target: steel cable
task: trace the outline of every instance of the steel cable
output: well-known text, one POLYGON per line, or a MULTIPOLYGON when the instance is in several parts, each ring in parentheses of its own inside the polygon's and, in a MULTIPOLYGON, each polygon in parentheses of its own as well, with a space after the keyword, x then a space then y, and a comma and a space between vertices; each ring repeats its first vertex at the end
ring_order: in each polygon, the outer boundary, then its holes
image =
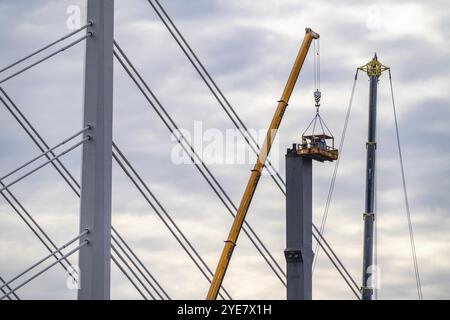
MULTIPOLYGON (((14 292, 13 295, 16 300, 21 300, 18 295, 14 292)), ((4 279, 0 276, 0 283, 6 283, 4 279)), ((8 292, 3 289, 0 290, 3 294, 5 294, 8 292)), ((14 299, 9 296, 8 295, 8 300, 12 300, 14 299)), ((7 290, 11 290, 11 287, 9 286, 7 286, 7 290)))
MULTIPOLYGON (((117 247, 121 250, 127 259, 129 260, 136 270, 138 270, 144 279, 150 286, 159 297, 163 300, 165 300, 165 298, 155 286, 145 275, 141 269, 136 263, 130 256, 123 246, 119 243, 115 237, 112 237, 113 242, 116 243, 117 247)), ((155 301, 157 299, 152 295, 155 301)), ((131 270, 131 267, 128 268, 131 270)))
MULTIPOLYGON (((333 173, 327 197, 324 211, 322 217, 320 228, 319 230, 320 234, 324 235, 326 223, 331 202, 334 190, 335 183, 337 176, 338 171, 343 152, 345 139, 348 125, 353 103, 358 74, 358 68, 357 70, 354 79, 349 102, 347 109, 343 127, 340 140, 339 151, 340 154, 335 164, 333 173)), ((313 266, 313 274, 316 265, 319 253, 319 243, 316 243, 313 266)))
MULTIPOLYGON (((129 252, 135 259, 144 270, 147 274, 158 287, 161 293, 162 292, 168 300, 172 300, 168 294, 150 272, 148 269, 130 247, 127 243, 113 226, 112 225, 112 230, 119 239, 129 252)), ((159 292, 158 295, 160 295, 159 292)), ((116 241, 117 243, 117 238, 116 241)))
MULTIPOLYGON (((51 148, 49 146, 38 132, 4 90, 0 86, 0 90, 12 106, 12 109, 0 95, 0 99, 7 109, 13 116, 14 118, 21 126, 36 145, 43 153, 51 148)), ((51 163, 62 177, 75 193, 80 198, 80 185, 70 172, 60 160, 56 158, 56 161, 51 163), (60 165, 56 166, 55 162, 60 165)), ((10 194, 23 210, 37 228, 51 244, 55 248, 57 247, 50 238, 12 194, 8 189, 4 191, 10 194)), ((50 252, 52 251, 42 238, 32 226, 24 218, 10 200, 6 198, 5 194, 1 192, 2 195, 25 222, 32 231, 37 236, 50 252)), ((49 160, 51 155, 56 156, 52 151, 45 155, 49 160)), ((66 271, 72 276, 67 267, 61 261, 61 264, 66 271)), ((72 265, 66 260, 68 266, 72 265)), ((118 268, 123 272, 124 268, 118 268)), ((138 259, 136 255, 133 253, 136 258, 138 259)), ((128 279, 130 276, 126 275, 128 279)), ((160 287, 159 282, 157 285, 160 287)), ((143 263, 139 260, 141 264, 143 263)))
POLYGON ((0 72, 1 73, 21 63, 38 54, 61 42, 84 30, 93 24, 90 20, 87 24, 62 37, 55 41, 39 49, 28 55, 1 69, 0 72))
POLYGON ((55 160, 60 158, 83 144, 87 141, 90 140, 90 137, 85 138, 69 148, 60 153, 54 157, 48 160, 42 164, 33 169, 16 179, 0 189, 0 193, 7 189, 31 175, 44 167, 50 163, 55 161, 55 160))
POLYGON ((118 268, 125 276, 134 287, 139 293, 143 298, 144 300, 148 300, 147 298, 142 291, 137 285, 134 281, 124 269, 120 264, 116 258, 112 255, 111 254, 111 259, 118 268))
MULTIPOLYGON (((9 105, 0 95, 0 99, 4 105, 10 113, 42 153, 51 148, 50 147, 18 107, 1 86, 0 91, 6 98, 9 103, 9 105)), ((78 182, 62 163, 58 158, 56 161, 51 163, 60 175, 77 195, 79 197, 80 184, 78 182), (69 179, 65 176, 67 175, 69 179), (65 173, 64 175, 63 170, 65 173)), ((51 152, 45 155, 47 159, 50 159, 50 155, 54 157, 55 153, 51 152)))
MULTIPOLYGON (((201 263, 212 277, 212 272, 203 259, 182 232, 167 212, 142 179, 124 156, 115 144, 113 146, 116 152, 113 152, 113 157, 124 172, 158 216, 193 262, 208 281, 211 282, 211 279, 200 265, 201 263), (188 245, 194 253, 194 254, 200 261, 200 263, 196 260, 187 247, 188 245), (170 225, 158 209, 157 206, 161 209, 170 222, 170 225), (145 192, 144 188, 150 196, 157 204, 153 203, 145 192), (136 176, 138 181, 134 178, 130 171, 136 176), (187 246, 183 243, 182 238, 187 244, 187 246), (180 237, 175 230, 180 234, 182 239, 180 237), (175 227, 174 231, 171 226, 175 227), (138 180, 141 184, 141 186, 139 185, 138 180), (130 169, 128 171, 127 165, 130 169)), ((230 300, 232 298, 224 288, 224 292, 230 300)))
POLYGON ((58 144, 49 149, 37 156, 18 167, 7 174, 0 178, 0 181, 2 181, 8 177, 19 171, 24 168, 43 157, 51 152, 52 152, 67 143, 79 136, 81 134, 90 129, 90 126, 88 126, 83 129, 72 135, 68 138, 67 138, 58 144))
POLYGON ((6 294, 0 297, 0 301, 1 300, 16 292, 16 291, 36 278, 51 268, 55 265, 60 262, 61 259, 63 259, 67 258, 79 250, 83 247, 88 244, 88 240, 84 240, 82 243, 75 248, 69 252, 65 254, 59 260, 55 261, 22 283, 11 290, 6 294))

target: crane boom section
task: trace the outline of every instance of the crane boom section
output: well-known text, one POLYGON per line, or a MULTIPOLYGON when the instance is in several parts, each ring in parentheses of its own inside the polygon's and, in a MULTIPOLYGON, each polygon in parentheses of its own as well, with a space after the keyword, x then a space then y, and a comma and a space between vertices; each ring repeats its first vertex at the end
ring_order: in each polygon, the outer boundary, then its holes
POLYGON ((298 77, 313 39, 318 39, 319 35, 307 27, 306 33, 300 48, 294 64, 277 107, 256 162, 250 176, 232 225, 229 235, 226 241, 212 281, 207 296, 206 300, 215 300, 218 294, 226 272, 235 246, 251 202, 259 181, 263 168, 281 122, 298 77))

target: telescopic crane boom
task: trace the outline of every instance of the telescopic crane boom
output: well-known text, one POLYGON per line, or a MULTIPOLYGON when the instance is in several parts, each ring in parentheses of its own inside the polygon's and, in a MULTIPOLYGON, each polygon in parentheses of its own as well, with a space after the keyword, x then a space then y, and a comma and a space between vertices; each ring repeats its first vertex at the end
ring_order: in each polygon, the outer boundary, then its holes
POLYGON ((316 33, 309 28, 306 28, 306 32, 294 64, 277 107, 256 162, 250 176, 232 225, 229 235, 226 241, 212 281, 206 299, 209 300, 216 300, 226 272, 235 246, 255 191, 257 187, 263 168, 281 122, 298 77, 304 62, 312 41, 319 38, 319 34, 316 33))

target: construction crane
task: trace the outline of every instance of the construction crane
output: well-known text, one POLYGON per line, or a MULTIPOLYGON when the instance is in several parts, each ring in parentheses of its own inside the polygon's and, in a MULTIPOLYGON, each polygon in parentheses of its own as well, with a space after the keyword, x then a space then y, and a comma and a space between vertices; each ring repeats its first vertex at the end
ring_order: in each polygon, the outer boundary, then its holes
MULTIPOLYGON (((298 156, 310 158, 321 162, 328 161, 332 162, 338 159, 339 154, 334 145, 334 137, 319 112, 321 93, 318 88, 314 93, 316 113, 314 117, 305 130, 302 135, 302 143, 299 145, 295 144, 295 151, 298 156), (322 132, 316 132, 316 128, 320 127, 322 132), (307 131, 311 128, 311 132, 307 135, 307 131)), ((321 71, 317 68, 317 72, 321 71)))
POLYGON ((306 28, 304 38, 280 100, 279 101, 275 113, 271 122, 261 149, 253 169, 250 176, 232 225, 228 237, 226 241, 207 295, 206 300, 215 300, 217 297, 229 264, 236 243, 254 194, 258 184, 263 168, 281 122, 298 77, 301 70, 312 41, 319 38, 319 34, 316 33, 309 28, 306 28))

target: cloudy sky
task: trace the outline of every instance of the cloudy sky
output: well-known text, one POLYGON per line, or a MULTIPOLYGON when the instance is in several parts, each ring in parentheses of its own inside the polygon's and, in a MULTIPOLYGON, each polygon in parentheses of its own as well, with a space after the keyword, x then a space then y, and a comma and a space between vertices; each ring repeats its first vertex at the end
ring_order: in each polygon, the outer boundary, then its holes
MULTIPOLYGON (((264 0, 256 1, 192 0, 165 0, 161 2, 248 127, 257 130, 267 128, 304 34, 304 27, 311 27, 321 35, 321 63, 322 115, 339 141, 356 68, 370 60, 375 51, 381 61, 392 68, 393 79, 421 280, 424 299, 448 299, 450 278, 449 146, 450 50, 447 41, 450 35, 448 0, 420 1, 337 1, 264 0)), ((167 130, 117 62, 114 77, 114 139, 211 268, 215 267, 231 223, 231 217, 193 166, 173 164, 171 156, 175 144, 167 130)), ((145 0, 116 0, 115 37, 179 126, 193 132, 195 122, 202 121, 203 129, 233 130, 233 125, 145 0)), ((417 295, 397 151, 388 77, 384 74, 379 82, 378 145, 378 257, 381 274, 380 299, 416 299, 417 295)), ((204 299, 209 284, 117 165, 113 164, 113 222, 172 298, 204 299)), ((79 45, 1 85, 52 146, 81 128, 83 92, 84 45, 79 45)), ((364 193, 365 146, 367 127, 368 80, 362 73, 359 79, 340 168, 325 232, 326 237, 357 281, 361 279, 364 193)), ((0 64, 4 66, 69 32, 67 9, 75 4, 85 15, 86 1, 66 0, 14 1, 0 0, 1 43, 0 64)), ((62 244, 77 234, 79 206, 77 198, 52 167, 46 167, 10 189, 56 242, 62 244)), ((235 299, 285 299, 285 290, 246 237, 241 236, 223 285, 235 299)), ((0 276, 8 280, 48 253, 2 197, 0 201, 0 276)), ((283 251, 285 247, 285 199, 268 176, 263 175, 247 218, 281 265, 285 265, 283 251)), ((284 154, 287 147, 300 140, 300 135, 313 116, 313 59, 310 51, 279 132, 279 143, 272 156, 279 164, 280 175, 284 176, 284 154)), ((38 154, 38 150, 2 104, 0 111, 1 176, 38 154)), ((314 299, 353 299, 352 293, 324 255, 320 254, 314 276, 313 295, 314 299)), ((18 292, 21 298, 74 299, 77 293, 66 288, 66 275, 61 267, 57 266, 18 292)), ((210 168, 234 202, 238 203, 249 174, 250 164, 211 164, 210 168)), ((320 224, 333 168, 331 164, 314 163, 314 222, 320 224)), ((140 295, 114 265, 112 271, 112 299, 139 299, 140 295)), ((81 153, 77 150, 62 158, 76 177, 80 177, 81 153)))

